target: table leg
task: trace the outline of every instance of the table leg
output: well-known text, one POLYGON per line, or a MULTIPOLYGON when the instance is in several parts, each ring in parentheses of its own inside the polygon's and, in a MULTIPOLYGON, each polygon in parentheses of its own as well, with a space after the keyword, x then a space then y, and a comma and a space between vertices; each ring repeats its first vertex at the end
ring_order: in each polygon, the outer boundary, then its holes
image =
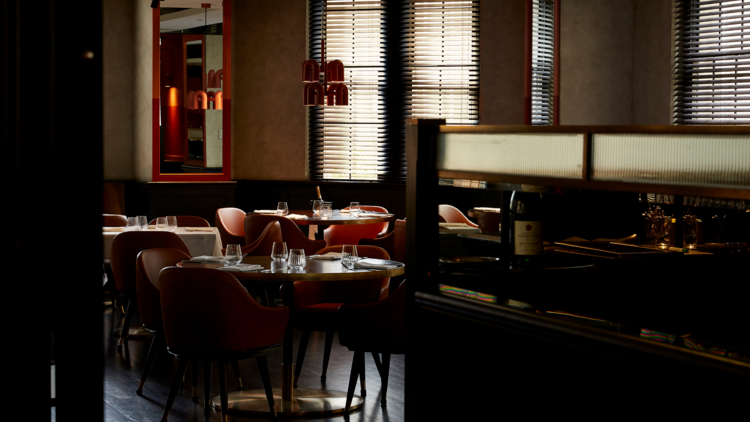
MULTIPOLYGON (((277 415, 290 416, 320 416, 343 413, 346 407, 346 392, 328 390, 298 389, 293 389, 293 353, 294 343, 293 338, 294 330, 293 313, 288 322, 283 341, 282 372, 281 389, 273 389, 275 408, 277 415)), ((247 390, 229 393, 226 414, 237 415, 259 415, 271 417, 265 389, 247 390)), ((282 290, 284 303, 287 307, 291 304, 293 299, 293 283, 287 283, 282 290)), ((364 403, 364 398, 354 395, 350 411, 361 407, 364 403)), ((221 398, 217 396, 212 400, 214 408, 221 410, 221 398)))

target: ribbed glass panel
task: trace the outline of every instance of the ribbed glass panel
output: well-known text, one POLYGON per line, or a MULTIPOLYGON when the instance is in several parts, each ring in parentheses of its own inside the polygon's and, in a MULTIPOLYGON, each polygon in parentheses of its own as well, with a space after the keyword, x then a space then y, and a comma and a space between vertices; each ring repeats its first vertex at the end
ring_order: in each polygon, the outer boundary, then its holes
POLYGON ((750 123, 750 0, 675 0, 675 73, 674 124, 687 124, 714 125, 720 124, 733 125, 750 123))
POLYGON ((554 71, 554 0, 533 0, 532 25, 531 108, 532 125, 553 125, 553 93, 554 71))
POLYGON ((408 34, 407 41, 407 81, 409 88, 407 96, 409 118, 432 119, 445 119, 448 124, 478 124, 479 46, 479 1, 411 1, 407 23, 408 34))
POLYGON ((595 134, 593 138, 592 151, 592 180, 643 183, 650 183, 712 187, 750 188, 750 135, 682 134, 595 134))
POLYGON ((479 172, 483 173, 578 179, 582 178, 583 134, 531 133, 472 134, 456 133, 442 133, 438 135, 437 152, 437 170, 479 172))

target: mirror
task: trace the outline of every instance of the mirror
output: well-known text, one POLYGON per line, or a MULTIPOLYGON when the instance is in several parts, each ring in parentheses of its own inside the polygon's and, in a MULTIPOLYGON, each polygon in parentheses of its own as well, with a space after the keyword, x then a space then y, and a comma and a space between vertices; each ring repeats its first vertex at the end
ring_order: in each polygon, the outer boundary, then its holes
POLYGON ((224 70, 228 62, 224 53, 226 40, 223 34, 224 21, 229 12, 219 5, 208 4, 209 8, 199 7, 170 7, 178 5, 188 5, 186 1, 165 0, 158 10, 158 22, 154 20, 155 30, 158 37, 158 76, 158 110, 158 139, 154 139, 155 147, 158 141, 158 169, 154 168, 154 180, 186 180, 183 176, 221 176, 221 180, 229 180, 229 175, 224 173, 223 163, 228 162, 228 137, 224 129, 229 126, 228 98, 227 94, 228 74, 224 70))

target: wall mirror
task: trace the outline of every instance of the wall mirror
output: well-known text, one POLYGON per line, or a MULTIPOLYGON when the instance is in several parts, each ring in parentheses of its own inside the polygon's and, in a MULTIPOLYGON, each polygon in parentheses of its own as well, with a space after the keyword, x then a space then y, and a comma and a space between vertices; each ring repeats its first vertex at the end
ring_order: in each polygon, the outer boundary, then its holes
POLYGON ((154 12, 154 100, 153 181, 217 181, 230 180, 230 132, 231 100, 229 91, 230 85, 230 60, 231 42, 229 34, 231 2, 204 3, 191 0, 164 0, 154 12))

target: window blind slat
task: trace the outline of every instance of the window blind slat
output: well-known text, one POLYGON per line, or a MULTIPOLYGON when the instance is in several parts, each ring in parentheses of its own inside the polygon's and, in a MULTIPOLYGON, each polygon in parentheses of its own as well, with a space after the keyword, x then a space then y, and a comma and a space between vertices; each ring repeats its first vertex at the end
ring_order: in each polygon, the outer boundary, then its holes
POLYGON ((553 119, 554 38, 554 0, 534 0, 532 6, 532 22, 531 93, 531 125, 553 125, 553 119))

